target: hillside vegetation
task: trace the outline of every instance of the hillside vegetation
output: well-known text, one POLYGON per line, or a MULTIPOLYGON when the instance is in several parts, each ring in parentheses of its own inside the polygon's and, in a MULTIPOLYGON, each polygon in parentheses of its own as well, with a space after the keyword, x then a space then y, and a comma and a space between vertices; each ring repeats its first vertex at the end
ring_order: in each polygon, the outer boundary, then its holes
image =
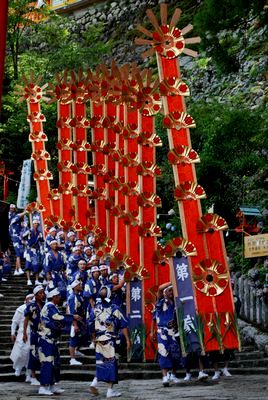
MULTIPOLYGON (((226 218, 231 227, 236 225, 235 217, 236 209, 243 204, 258 206, 261 211, 268 210, 268 162, 267 117, 267 45, 267 20, 268 6, 265 0, 183 0, 179 2, 170 0, 169 5, 169 17, 178 5, 184 11, 178 26, 182 28, 189 23, 194 23, 194 31, 189 36, 201 35, 202 43, 194 48, 200 52, 197 60, 183 55, 180 60, 182 77, 190 85, 191 97, 187 101, 187 110, 195 119, 197 127, 191 131, 193 148, 198 151, 202 161, 197 169, 199 183, 205 188, 208 199, 202 202, 205 212, 213 203, 215 212, 226 218)), ((5 90, 0 128, 1 141, 0 158, 6 161, 7 166, 15 172, 14 179, 19 180, 22 161, 30 156, 31 152, 28 137, 29 128, 26 119, 26 105, 18 103, 15 86, 21 79, 23 72, 27 75, 32 67, 36 75, 43 75, 44 81, 53 80, 56 73, 66 69, 93 68, 99 63, 110 63, 113 58, 120 64, 136 61, 143 67, 150 67, 156 75, 156 63, 154 58, 143 61, 139 55, 144 49, 136 47, 133 43, 135 36, 139 35, 135 28, 138 23, 150 28, 145 12, 149 5, 157 15, 159 9, 158 0, 134 0, 110 1, 93 6, 81 15, 63 17, 48 13, 48 20, 39 24, 20 24, 29 0, 10 0, 11 13, 8 38, 6 68, 5 90)), ((157 119, 157 130, 165 145, 158 153, 158 162, 163 170, 163 177, 159 180, 158 191, 163 200, 163 213, 175 207, 172 193, 174 184, 171 169, 166 160, 167 148, 166 131, 162 128, 161 115, 157 119)), ((56 114, 55 105, 43 105, 43 111, 46 116, 45 131, 49 138, 48 149, 52 155, 51 171, 55 171, 56 157, 55 143, 57 139, 55 124, 56 114)), ((17 187, 11 185, 10 201, 16 196, 17 187)))

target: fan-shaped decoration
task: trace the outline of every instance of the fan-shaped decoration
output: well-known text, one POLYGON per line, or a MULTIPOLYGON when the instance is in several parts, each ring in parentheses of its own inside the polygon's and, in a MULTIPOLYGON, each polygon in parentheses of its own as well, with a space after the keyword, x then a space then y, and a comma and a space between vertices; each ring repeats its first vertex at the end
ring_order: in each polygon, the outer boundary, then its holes
POLYGON ((162 232, 160 227, 155 224, 150 222, 147 222, 138 226, 138 232, 139 236, 146 237, 162 236, 162 232))
POLYGON ((188 114, 185 112, 175 111, 165 116, 163 120, 163 126, 168 129, 175 129, 179 131, 181 129, 192 128, 196 126, 194 119, 188 114))
POLYGON ((71 127, 71 123, 72 119, 69 117, 62 116, 57 120, 56 125, 56 127, 59 128, 69 128, 71 127))
MULTIPOLYGON (((114 178, 116 179, 112 180, 111 185, 113 189, 117 191, 122 189, 125 184, 124 181, 124 177, 120 177, 118 178, 114 178)), ((125 190, 127 191, 127 187, 125 190)))
POLYGON ((95 227, 92 223, 91 225, 87 225, 82 227, 81 232, 82 235, 85 236, 87 235, 94 230, 95 227))
POLYGON ((119 151, 121 150, 115 150, 117 151, 113 151, 111 154, 112 160, 116 162, 121 162, 121 160, 123 156, 123 152, 119 151))
POLYGON ((50 154, 45 150, 38 150, 34 152, 31 155, 31 159, 34 160, 50 160, 50 154))
POLYGON ((58 225, 59 227, 61 220, 62 222, 62 218, 58 216, 52 215, 48 216, 45 220, 44 223, 46 227, 46 229, 48 229, 52 227, 58 225))
POLYGON ((46 120, 45 115, 40 112, 35 111, 33 112, 29 114, 28 114, 27 118, 27 122, 33 123, 34 122, 45 122, 46 120))
POLYGON ((91 167, 91 171, 92 175, 104 175, 106 172, 104 165, 100 164, 96 164, 98 165, 92 165, 91 167))
POLYGON ((80 231, 82 228, 81 224, 77 222, 69 221, 65 221, 63 218, 59 223, 61 229, 66 232, 67 231, 71 230, 69 229, 74 229, 78 231, 80 231))
POLYGON ((112 75, 104 65, 100 65, 102 66, 97 67, 95 75, 92 71, 88 71, 88 75, 90 82, 88 89, 91 98, 94 103, 99 104, 108 102, 111 103, 118 101, 120 95, 117 88, 120 85, 116 79, 112 79, 112 75), (117 87, 116 86, 117 81, 117 87))
POLYGON ((137 182, 133 181, 129 181, 128 183, 124 183, 121 187, 121 190, 122 194, 128 196, 133 195, 137 195, 139 192, 139 188, 137 182))
POLYGON ((160 137, 153 132, 142 132, 138 135, 137 140, 138 144, 152 146, 162 146, 162 142, 160 137))
POLYGON ((53 179, 52 173, 49 170, 45 169, 39 169, 38 171, 37 169, 33 176, 35 181, 42 180, 53 179))
POLYGON ((109 142, 104 144, 102 150, 103 154, 108 155, 112 153, 116 147, 116 143, 114 142, 109 142))
POLYGON ((111 170, 109 171, 104 174, 103 175, 103 182, 106 183, 112 183, 114 179, 114 177, 115 171, 113 170, 111 170))
POLYGON ((99 187, 94 190, 93 190, 91 195, 92 199, 105 200, 107 193, 106 194, 106 189, 103 187, 99 187))
POLYGON ((60 194, 58 190, 59 189, 51 189, 49 193, 48 198, 52 200, 56 200, 60 199, 60 194))
POLYGON ((30 213, 35 212, 33 211, 40 212, 44 212, 45 210, 45 208, 41 203, 37 202, 31 202, 26 205, 25 210, 26 211, 30 213))
POLYGON ((200 162, 200 159, 196 151, 195 151, 191 148, 183 145, 179 145, 172 149, 168 154, 168 159, 170 163, 175 165, 178 164, 185 165, 183 164, 195 163, 200 162))
POLYGON ((124 275, 124 279, 126 282, 130 282, 133 278, 144 279, 148 278, 149 277, 149 273, 147 269, 146 269, 142 266, 137 266, 137 265, 133 263, 130 267, 126 268, 125 269, 124 275))
POLYGON ((137 166, 138 162, 137 163, 138 158, 138 154, 136 152, 132 152, 124 155, 122 155, 121 161, 120 159, 122 165, 125 167, 133 167, 137 166))
POLYGON ((30 79, 27 79, 25 75, 22 76, 22 81, 23 81, 25 85, 24 87, 17 85, 16 88, 16 94, 21 95, 21 96, 18 101, 22 101, 26 100, 27 102, 32 104, 37 103, 41 101, 41 99, 48 100, 48 98, 44 96, 45 92, 46 87, 47 88, 48 84, 44 84, 43 86, 40 86, 41 80, 42 82, 42 77, 40 76, 35 80, 33 71, 31 71, 30 74, 30 79))
POLYGON ((110 210, 111 211, 113 209, 114 205, 114 198, 109 198, 105 200, 105 208, 106 210, 110 210))
POLYGON ((73 144, 72 140, 63 138, 63 139, 60 140, 57 144, 57 148, 60 150, 71 150, 71 149, 73 145, 73 144))
POLYGON ((224 218, 223 218, 216 214, 210 213, 203 215, 201 219, 198 221, 197 226, 197 230, 200 232, 211 232, 228 229, 228 226, 224 218))
POLYGON ((104 146, 104 141, 102 140, 98 140, 96 141, 91 143, 91 150, 92 152, 96 152, 97 151, 102 152, 102 150, 104 146))
POLYGON ((159 89, 161 93, 161 95, 166 96, 172 95, 189 96, 190 94, 189 88, 187 84, 180 79, 178 78, 173 76, 169 76, 162 81, 160 82, 159 89))
POLYGON ((166 256, 165 247, 158 243, 157 246, 157 250, 154 251, 153 258, 153 263, 158 265, 164 267, 164 266, 169 264, 168 259, 166 256))
POLYGON ((75 151, 91 151, 91 144, 88 142, 84 140, 76 140, 75 142, 71 143, 70 147, 75 151))
POLYGON ((90 121, 86 118, 83 116, 76 116, 76 117, 71 119, 70 122, 70 126, 76 128, 89 128, 90 126, 90 121))
POLYGON ((72 167, 73 169, 73 163, 69 161, 62 161, 58 163, 57 166, 58 171, 65 172, 71 172, 73 171, 72 167))
POLYGON ((155 194, 150 192, 144 192, 140 194, 139 194, 137 198, 137 204, 141 207, 161 207, 162 205, 161 198, 155 194))
POLYGON ((111 211, 111 215, 115 217, 119 217, 123 215, 124 213, 125 208, 124 205, 117 205, 113 207, 112 207, 111 211))
POLYGON ((110 128, 112 124, 114 121, 114 119, 104 116, 93 116, 90 121, 90 127, 93 128, 110 128))
POLYGON ((194 244, 181 237, 177 237, 172 239, 167 242, 164 248, 165 256, 169 258, 170 257, 172 257, 178 252, 182 253, 185 257, 198 255, 195 247, 194 244))
POLYGON ((81 185, 72 186, 72 194, 75 196, 83 197, 88 196, 93 197, 93 193, 91 189, 86 185, 79 184, 81 185))
POLYGON ((158 89, 159 85, 159 81, 158 79, 154 82, 152 82, 152 74, 151 70, 145 70, 141 73, 137 73, 135 77, 138 83, 139 88, 136 93, 132 101, 129 102, 131 107, 139 109, 142 115, 147 116, 151 116, 155 115, 160 111, 162 104, 161 96, 158 89))
POLYGON ((70 194, 72 194, 72 190, 74 186, 72 183, 69 183, 65 182, 67 183, 60 184, 58 188, 59 193, 70 194))
POLYGON ((77 163, 72 165, 71 168, 72 172, 75 173, 88 174, 92 174, 92 172, 91 168, 87 163, 79 162, 77 163))
POLYGON ((138 175, 147 176, 145 175, 154 176, 160 176, 161 174, 161 170, 159 166, 149 161, 145 161, 145 162, 138 164, 136 170, 138 175))
POLYGON ((156 285, 152 287, 145 293, 145 303, 148 304, 155 304, 157 300, 158 286, 156 285))
POLYGON ((138 211, 134 211, 132 212, 123 212, 120 216, 120 218, 122 218, 125 225, 137 226, 139 223, 138 215, 139 215, 138 211))
POLYGON ((50 103, 59 101, 58 102, 61 104, 67 104, 72 102, 73 100, 73 96, 70 84, 71 83, 67 80, 68 76, 68 74, 66 70, 63 75, 64 76, 60 76, 58 73, 56 76, 56 81, 57 81, 56 85, 50 84, 49 85, 49 89, 47 93, 50 97, 50 103))
POLYGON ((204 190, 201 186, 196 183, 189 181, 187 181, 182 183, 175 188, 174 194, 175 198, 177 201, 186 200, 193 200, 206 198, 206 195, 204 190))
POLYGON ((48 140, 47 137, 47 136, 44 132, 40 131, 36 131, 38 132, 31 132, 29 135, 29 141, 32 142, 43 142, 48 140))
POLYGON ((217 296, 221 294, 225 290, 229 283, 229 274, 226 267, 218 262, 217 260, 209 259, 203 259, 198 265, 194 266, 192 270, 193 274, 193 281, 196 288, 203 293, 208 296, 217 296))
POLYGON ((170 59, 176 58, 183 53, 190 56, 196 57, 197 53, 194 51, 187 48, 186 45, 200 42, 200 38, 196 37, 185 39, 184 36, 193 29, 192 25, 188 25, 181 30, 175 27, 180 17, 181 13, 181 9, 176 9, 172 17, 169 26, 167 23, 167 4, 161 4, 160 7, 161 21, 161 25, 159 24, 157 19, 152 10, 147 10, 147 15, 155 30, 152 33, 142 26, 138 26, 137 29, 150 39, 136 38, 134 42, 138 45, 149 45, 152 47, 141 55, 145 58, 151 56, 156 52, 161 56, 170 59))
POLYGON ((88 76, 84 78, 83 71, 80 69, 77 74, 73 71, 71 71, 71 79, 69 84, 72 98, 74 100, 78 103, 82 103, 87 102, 90 98, 88 91, 88 83, 89 85, 88 76))
POLYGON ((122 127, 121 133, 125 140, 126 139, 136 139, 139 134, 137 130, 137 124, 127 124, 126 126, 122 127))

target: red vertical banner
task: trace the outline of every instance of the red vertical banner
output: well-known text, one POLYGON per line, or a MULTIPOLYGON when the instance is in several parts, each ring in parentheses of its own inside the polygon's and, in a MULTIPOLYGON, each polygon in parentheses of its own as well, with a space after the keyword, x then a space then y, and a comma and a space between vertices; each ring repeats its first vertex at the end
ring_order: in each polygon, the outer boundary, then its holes
POLYGON ((88 174, 91 174, 91 169, 88 163, 88 157, 87 153, 90 147, 87 141, 87 130, 89 127, 89 122, 86 115, 86 104, 84 98, 80 97, 80 99, 73 102, 73 147, 74 153, 73 157, 74 163, 73 170, 75 178, 74 183, 75 187, 73 193, 75 196, 75 219, 82 227, 86 227, 88 224, 88 214, 89 204, 88 197, 91 192, 88 187, 88 174))
POLYGON ((2 99, 3 86, 4 72, 5 58, 6 42, 7 30, 8 8, 8 0, 2 0, 0 3, 0 111, 1 113, 2 99))
MULTIPOLYGON (((104 105, 105 108, 104 113, 104 117, 106 120, 104 131, 104 146, 103 150, 105 155, 105 171, 106 179, 105 183, 106 195, 106 204, 109 203, 114 204, 115 196, 115 191, 111 182, 115 176, 115 162, 112 156, 116 145, 116 136, 114 128, 114 123, 116 119, 116 105, 111 102, 112 101, 107 101, 104 105)), ((110 239, 114 240, 115 236, 114 234, 115 226, 115 217, 112 215, 110 207, 106 207, 106 229, 107 235, 110 239)), ((110 91, 114 90, 113 89, 112 84, 113 80, 111 78, 110 87, 110 91)))
POLYGON ((71 100, 65 103, 65 99, 60 99, 58 103, 58 119, 57 123, 58 131, 58 142, 69 143, 69 146, 64 146, 66 147, 59 148, 58 157, 59 185, 59 190, 61 194, 60 212, 63 219, 66 223, 70 223, 74 219, 73 197, 72 193, 73 185, 73 174, 72 170, 73 162, 73 154, 72 149, 70 145, 72 142, 72 131, 70 123, 72 115, 72 111, 71 100))
MULTIPOLYGON (((153 256, 157 246, 157 236, 161 236, 161 230, 156 224, 156 203, 149 206, 145 202, 140 210, 140 216, 141 220, 140 227, 140 235, 141 233, 140 244, 141 264, 145 267, 148 272, 148 278, 143 281, 143 294, 145 298, 147 292, 153 287, 158 284, 158 279, 156 266, 153 262, 153 256)), ((155 148, 143 145, 141 151, 141 159, 137 169, 138 173, 140 176, 140 191, 147 200, 155 196, 156 189, 155 158, 155 148)), ((140 127, 142 132, 154 133, 154 117, 141 116, 140 127)), ((148 331, 152 321, 152 314, 150 308, 144 307, 144 321, 146 328, 148 331)), ((146 359, 153 359, 155 355, 154 355, 152 347, 150 345, 150 338, 147 334, 146 359)))
POLYGON ((103 115, 103 103, 96 102, 92 101, 91 106, 91 132, 93 148, 93 161, 92 172, 94 176, 94 188, 95 210, 95 214, 96 224, 102 231, 106 236, 106 226, 105 189, 105 184, 103 180, 103 176, 105 163, 105 160, 103 152, 104 138, 104 130, 102 125, 103 115))
MULTIPOLYGON (((123 185, 126 183, 124 173, 124 167, 122 161, 122 155, 124 155, 124 142, 123 131, 121 130, 120 134, 117 135, 116 142, 116 148, 118 149, 119 159, 116 172, 114 185, 115 191, 115 212, 117 216, 116 222, 117 228, 115 233, 115 237, 118 249, 122 254, 126 254, 126 231, 124 222, 121 216, 125 209, 125 197, 122 190, 123 185)), ((124 109, 125 111, 124 105, 121 105, 118 113, 119 119, 119 123, 124 127, 124 109)))
POLYGON ((125 208, 125 214, 124 221, 126 226, 127 238, 127 253, 137 265, 141 265, 139 256, 140 252, 138 231, 139 215, 139 207, 137 201, 139 191, 137 170, 138 160, 138 145, 137 141, 138 129, 138 111, 131 109, 126 104, 125 109, 125 117, 123 134, 125 145, 125 151, 122 160, 123 165, 125 165, 125 179, 128 186, 128 194, 126 195, 125 208))
POLYGON ((195 162, 199 161, 197 153, 192 149, 189 128, 194 127, 196 121, 187 113, 183 97, 190 94, 187 86, 181 79, 178 58, 183 53, 193 57, 198 56, 196 52, 187 48, 188 44, 198 43, 201 39, 197 37, 185 39, 185 35, 192 30, 192 26, 188 25, 180 30, 176 26, 181 14, 181 9, 176 9, 169 23, 167 21, 168 13, 167 4, 161 4, 160 9, 161 22, 159 23, 152 10, 147 10, 147 15, 153 27, 153 33, 142 27, 137 28, 150 39, 136 38, 136 44, 151 45, 150 49, 142 55, 147 57, 156 53, 160 83, 160 88, 163 99, 164 113, 164 126, 167 130, 170 150, 168 158, 173 169, 175 185, 174 196, 178 202, 183 234, 186 240, 191 241, 197 250, 196 255, 189 256, 189 265, 195 297, 196 310, 203 321, 206 351, 227 348, 236 348, 240 345, 234 315, 234 308, 224 245, 221 231, 225 221, 220 220, 220 224, 214 223, 215 215, 209 215, 203 220, 200 200, 206 196, 204 190, 196 181, 195 162), (210 224, 209 230, 205 227, 210 224))
POLYGON ((40 212, 42 209, 41 218, 46 219, 51 213, 51 203, 49 198, 50 192, 50 180, 52 179, 52 175, 48 168, 47 161, 51 157, 45 148, 45 141, 47 141, 47 137, 43 131, 43 122, 45 122, 45 117, 41 111, 40 102, 43 96, 43 93, 46 86, 39 86, 41 78, 39 78, 35 81, 32 73, 29 81, 26 77, 22 77, 26 87, 19 87, 18 88, 23 96, 21 100, 27 100, 28 113, 27 120, 30 125, 30 129, 29 140, 32 144, 32 158, 34 162, 34 180, 36 181, 37 193, 37 200, 41 203, 40 212))

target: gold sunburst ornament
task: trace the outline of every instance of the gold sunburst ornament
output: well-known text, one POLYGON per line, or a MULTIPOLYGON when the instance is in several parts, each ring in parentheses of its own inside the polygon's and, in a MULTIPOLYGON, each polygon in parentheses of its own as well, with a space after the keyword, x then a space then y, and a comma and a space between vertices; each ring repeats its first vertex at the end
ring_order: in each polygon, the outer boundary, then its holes
POLYGON ((134 42, 138 45, 148 45, 152 47, 141 55, 144 59, 152 55, 156 52, 161 56, 170 59, 176 58, 183 53, 192 57, 196 57, 198 53, 186 47, 189 44, 200 43, 200 37, 194 37, 185 39, 184 36, 193 29, 193 26, 189 24, 181 30, 176 27, 181 15, 181 10, 177 7, 168 25, 167 20, 167 4, 161 4, 160 6, 161 26, 159 23, 153 11, 149 9, 146 13, 155 30, 152 32, 141 26, 138 26, 137 29, 150 39, 140 38, 136 38, 134 42))
POLYGON ((225 290, 228 285, 229 281, 229 275, 226 267, 220 263, 216 260, 210 259, 203 259, 198 265, 194 266, 193 271, 193 281, 196 288, 207 296, 217 296, 221 294, 225 290))

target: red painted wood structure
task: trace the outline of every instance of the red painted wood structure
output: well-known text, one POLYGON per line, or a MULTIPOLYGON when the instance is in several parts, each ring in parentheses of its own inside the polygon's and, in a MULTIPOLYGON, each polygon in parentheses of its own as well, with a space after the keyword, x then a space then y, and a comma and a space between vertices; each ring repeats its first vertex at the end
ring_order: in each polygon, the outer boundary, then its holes
MULTIPOLYGON (((192 280, 196 312, 202 319, 204 334, 204 347, 206 351, 239 347, 239 340, 234 313, 234 306, 222 230, 227 226, 224 219, 214 214, 202 214, 200 200, 206 196, 203 188, 197 183, 195 165, 199 160, 197 153, 191 148, 190 128, 195 126, 195 121, 187 112, 184 99, 190 93, 187 85, 182 81, 180 72, 179 57, 182 53, 193 57, 198 56, 196 52, 187 48, 187 45, 200 42, 200 37, 184 38, 193 29, 192 25, 188 25, 182 29, 176 28, 181 14, 181 9, 176 9, 169 23, 167 4, 161 4, 160 9, 161 20, 159 21, 151 10, 147 10, 147 15, 153 27, 152 32, 143 27, 137 27, 146 38, 136 38, 136 44, 151 46, 142 56, 147 57, 156 54, 164 111, 163 125, 167 130, 170 150, 168 158, 173 169, 175 185, 174 196, 178 203, 184 238, 195 246, 196 252, 189 257, 190 269, 192 280)), ((168 243, 167 254, 173 248, 168 243)))
POLYGON ((92 71, 58 75, 56 85, 51 85, 46 95, 57 104, 58 156, 59 186, 51 188, 50 181, 52 176, 47 167, 48 154, 44 146, 47 139, 43 129, 44 116, 41 112, 40 103, 45 90, 33 76, 24 79, 25 87, 20 89, 28 105, 28 118, 35 165, 35 175, 38 191, 38 207, 43 210, 43 220, 46 227, 57 225, 66 231, 72 228, 77 230, 81 238, 94 232, 98 258, 109 256, 112 270, 123 266, 125 279, 128 283, 128 312, 130 308, 130 284, 136 279, 141 280, 142 304, 142 321, 145 327, 147 361, 154 358, 153 347, 148 334, 151 324, 153 304, 159 284, 174 278, 173 257, 179 250, 188 260, 196 315, 202 319, 203 335, 201 346, 204 351, 239 348, 239 339, 235 322, 233 301, 222 233, 227 225, 223 218, 213 214, 202 214, 200 200, 205 197, 204 189, 196 182, 195 163, 200 161, 198 155, 191 147, 190 128, 196 126, 193 119, 186 111, 184 96, 189 95, 189 88, 181 79, 178 58, 183 53, 196 57, 194 50, 187 49, 186 45, 199 42, 199 38, 184 39, 185 35, 193 28, 189 25, 181 30, 176 27, 181 11, 176 10, 168 25, 167 20, 168 10, 166 4, 161 4, 161 23, 149 9, 147 14, 153 26, 153 32, 139 26, 140 31, 149 38, 138 38, 135 43, 152 46, 143 56, 156 54, 159 76, 158 80, 153 80, 151 70, 142 71, 135 65, 125 65, 119 68, 113 62, 110 68, 103 65, 92 71), (163 106, 164 113, 164 126, 167 130, 170 150, 167 156, 173 170, 175 184, 174 195, 178 203, 182 224, 183 238, 177 238, 163 246, 157 245, 157 236, 161 236, 161 231, 156 222, 156 207, 161 206, 161 200, 156 194, 156 178, 162 173, 155 163, 156 147, 162 144, 155 131, 154 117, 163 106), (92 215, 92 201, 96 214, 92 215))

